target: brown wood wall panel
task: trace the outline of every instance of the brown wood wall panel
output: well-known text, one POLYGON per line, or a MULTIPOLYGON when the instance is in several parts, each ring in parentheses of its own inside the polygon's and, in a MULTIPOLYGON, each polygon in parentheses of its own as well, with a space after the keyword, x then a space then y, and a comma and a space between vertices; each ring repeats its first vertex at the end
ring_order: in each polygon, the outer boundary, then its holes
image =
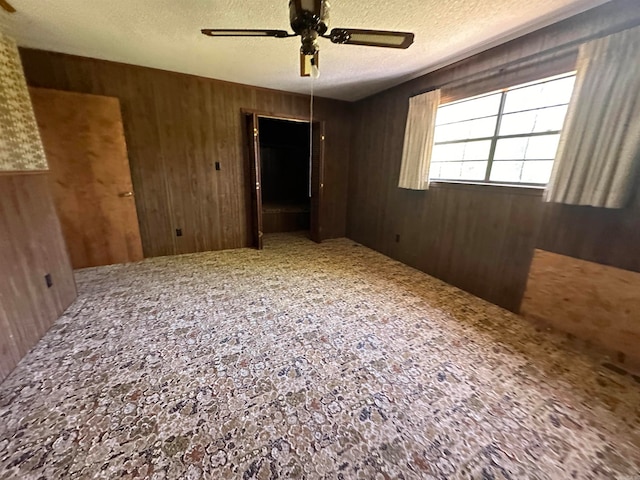
POLYGON ((3 172, 0 176, 0 272, 0 332, 0 381, 6 377, 21 359, 36 343, 75 298, 76 292, 72 270, 49 188, 47 174, 8 174, 3 172), (44 276, 48 273, 52 274, 53 286, 47 289, 44 276))
POLYGON ((267 212, 263 213, 263 233, 270 233, 287 232, 308 231, 310 226, 310 212, 285 212, 267 212))
POLYGON ((537 243, 538 248, 632 271, 640 272, 640 188, 637 197, 629 208, 615 210, 590 207, 553 204, 545 204, 539 239, 537 243))
MULTIPOLYGON (((117 97, 120 100, 145 257, 248 246, 250 242, 248 227, 248 183, 242 139, 241 109, 296 116, 309 114, 309 100, 307 96, 258 88, 147 68, 30 49, 20 49, 27 82, 31 86, 117 97), (183 228, 183 237, 176 237, 175 228, 183 228), (215 171, 215 161, 221 162, 221 171, 215 171)), ((324 238, 345 236, 346 227, 346 207, 350 144, 350 104, 333 100, 316 98, 315 118, 327 121, 327 139, 325 162, 325 201, 323 206, 324 238)))
POLYGON ((635 0, 618 0, 469 58, 451 66, 423 76, 361 101, 354 105, 348 197, 347 235, 357 241, 504 307, 518 312, 535 246, 537 247, 622 268, 640 271, 640 212, 639 204, 621 211, 543 204, 539 190, 490 186, 438 185, 425 192, 397 189, 409 96, 443 85, 443 98, 448 101, 571 70, 576 59, 576 50, 554 54, 537 61, 503 69, 509 63, 598 32, 624 25, 640 24, 640 11, 635 0))

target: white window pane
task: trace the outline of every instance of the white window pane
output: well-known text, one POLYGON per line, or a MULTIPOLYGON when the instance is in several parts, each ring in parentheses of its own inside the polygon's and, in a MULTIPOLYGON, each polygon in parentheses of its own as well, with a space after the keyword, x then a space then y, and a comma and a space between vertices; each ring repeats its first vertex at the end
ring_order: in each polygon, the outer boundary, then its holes
POLYGON ((526 154, 524 158, 529 159, 549 159, 554 160, 558 146, 560 135, 556 134, 554 135, 535 136, 529 138, 526 154))
POLYGON ((554 105, 565 104, 569 103, 575 80, 575 76, 560 79, 515 89, 507 92, 506 96, 504 112, 508 113, 554 105))
POLYGON ((490 151, 491 144, 491 140, 483 140, 481 141, 475 141, 467 142, 463 144, 465 146, 464 151, 463 160, 488 160, 490 151))
POLYGON ((505 113, 515 112, 525 110, 533 109, 541 106, 542 98, 541 99, 542 86, 538 84, 510 91, 506 94, 506 98, 504 110, 505 113))
POLYGON ((462 164, 461 179, 466 180, 484 180, 486 172, 487 165, 488 161, 473 161, 471 162, 463 162, 462 164))
POLYGON ((495 133, 496 126, 497 116, 493 116, 491 117, 473 120, 469 122, 471 125, 470 133, 468 138, 473 138, 492 137, 495 133))
POLYGON ((435 142, 442 142, 494 136, 497 116, 485 118, 438 126, 435 129, 435 142))
POLYGON ((568 106, 561 106, 559 107, 554 107, 538 110, 534 129, 531 131, 533 132, 558 131, 562 129, 568 106))
POLYGON ((443 163, 441 167, 440 178, 447 179, 460 179, 461 175, 462 162, 454 162, 450 163, 443 163))
POLYGON ((567 106, 561 106, 559 107, 552 107, 518 113, 514 113, 503 115, 501 123, 499 135, 503 136, 508 135, 543 132, 550 131, 558 131, 562 129, 567 110, 567 106))
POLYGON ((575 82, 575 75, 543 84, 542 95, 545 106, 551 105, 568 104, 570 101, 575 82))
POLYGON ((434 145, 432 152, 432 161, 436 162, 461 160, 463 159, 465 144, 463 143, 451 143, 453 144, 434 145))
POLYGON ((436 125, 466 120, 493 115, 497 115, 499 108, 501 93, 486 96, 471 100, 464 101, 439 107, 436 119, 436 125))
POLYGON ((490 181, 507 182, 520 182, 520 178, 523 166, 523 161, 497 161, 492 164, 490 175, 490 181))
POLYGON ((440 171, 441 173, 441 167, 442 163, 438 162, 431 162, 429 174, 429 178, 433 179, 436 178, 440 178, 441 176, 440 171))
POLYGON ((547 184, 550 178, 553 166, 553 159, 548 161, 525 161, 523 167, 521 181, 525 183, 530 183, 547 184))
POLYGON ((461 122, 445 125, 435 127, 434 140, 436 142, 442 142, 465 139, 470 137, 471 127, 471 122, 461 122))
POLYGON ((537 110, 525 112, 503 115, 500 127, 499 135, 503 136, 508 135, 532 133, 536 124, 537 110))
POLYGON ((527 148, 529 137, 522 137, 518 138, 499 139, 497 142, 494 156, 494 160, 515 160, 524 159, 527 148))
POLYGON ((437 162, 442 162, 466 160, 488 160, 491 144, 491 140, 483 140, 479 141, 472 141, 446 144, 434 145, 432 155, 432 161, 437 162))

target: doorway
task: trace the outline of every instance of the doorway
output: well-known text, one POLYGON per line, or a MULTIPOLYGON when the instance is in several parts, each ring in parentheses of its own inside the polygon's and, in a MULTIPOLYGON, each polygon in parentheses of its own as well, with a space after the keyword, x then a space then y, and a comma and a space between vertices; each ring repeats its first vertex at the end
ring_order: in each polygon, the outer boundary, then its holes
POLYGON ((322 235, 320 210, 322 204, 323 178, 324 122, 314 122, 311 130, 308 120, 253 113, 245 113, 251 192, 250 230, 252 234, 252 245, 260 250, 263 245, 263 233, 295 232, 304 231, 309 238, 319 243, 322 235))
POLYGON ((310 146, 309 141, 310 135, 308 123, 261 117, 259 118, 262 201, 263 229, 264 234, 299 231, 308 231, 310 227, 310 212, 311 208, 310 189, 311 184, 309 154, 310 146))

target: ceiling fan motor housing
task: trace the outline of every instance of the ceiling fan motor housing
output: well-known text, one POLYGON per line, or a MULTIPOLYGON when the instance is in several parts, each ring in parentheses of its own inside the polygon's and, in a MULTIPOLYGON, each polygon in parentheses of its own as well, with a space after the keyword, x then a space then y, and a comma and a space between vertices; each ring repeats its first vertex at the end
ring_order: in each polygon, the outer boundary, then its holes
POLYGON ((302 42, 301 53, 304 55, 314 55, 318 50, 317 37, 323 35, 327 32, 329 25, 329 3, 324 0, 290 0, 289 4, 290 14, 290 23, 294 32, 302 37, 302 42))

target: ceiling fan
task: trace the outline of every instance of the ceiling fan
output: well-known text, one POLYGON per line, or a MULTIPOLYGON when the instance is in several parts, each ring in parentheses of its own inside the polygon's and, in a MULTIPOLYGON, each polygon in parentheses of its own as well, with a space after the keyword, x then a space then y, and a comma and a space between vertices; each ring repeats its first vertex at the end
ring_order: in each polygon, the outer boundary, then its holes
POLYGON ((318 44, 318 37, 328 38, 332 43, 404 49, 408 48, 414 41, 414 33, 404 32, 355 29, 347 28, 334 28, 328 34, 330 6, 328 0, 289 0, 289 6, 291 27, 295 33, 290 33, 285 30, 277 30, 267 29, 263 30, 247 29, 202 29, 200 33, 212 37, 263 37, 286 38, 296 36, 301 36, 300 62, 301 76, 309 76, 313 73, 317 74, 319 45, 318 44))
POLYGON ((0 7, 9 13, 14 13, 16 12, 15 8, 11 5, 9 4, 7 0, 0 0, 0 7))

